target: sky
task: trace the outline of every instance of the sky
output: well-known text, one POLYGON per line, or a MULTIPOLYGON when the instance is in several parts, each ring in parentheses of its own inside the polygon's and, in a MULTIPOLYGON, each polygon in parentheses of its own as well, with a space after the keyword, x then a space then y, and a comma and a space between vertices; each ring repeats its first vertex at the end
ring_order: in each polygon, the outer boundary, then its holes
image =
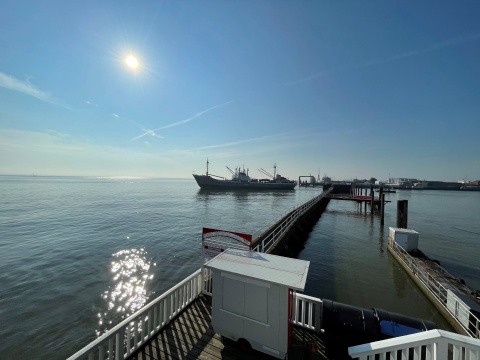
POLYGON ((450 181, 480 179, 480 1, 287 1, 283 0, 175 1, 118 0, 69 2, 57 0, 41 1, 0 0, 0 174, 168 178, 188 178, 205 172, 208 157, 210 173, 229 178, 228 168, 246 167, 252 177, 264 177, 257 169, 272 171, 275 163, 280 174, 294 180, 303 175, 327 175, 336 180, 400 177, 450 181))

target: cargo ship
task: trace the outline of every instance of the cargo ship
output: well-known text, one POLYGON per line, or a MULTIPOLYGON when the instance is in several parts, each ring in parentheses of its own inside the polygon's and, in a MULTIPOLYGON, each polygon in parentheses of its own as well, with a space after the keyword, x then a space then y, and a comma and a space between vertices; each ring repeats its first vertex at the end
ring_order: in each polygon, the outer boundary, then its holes
POLYGON ((276 173, 276 163, 274 166, 274 174, 273 176, 269 174, 264 170, 262 172, 270 178, 259 179, 251 178, 245 168, 238 167, 234 171, 227 167, 227 168, 232 174, 232 178, 230 179, 211 174, 208 171, 209 162, 207 159, 207 169, 205 175, 201 175, 193 174, 193 176, 199 186, 203 189, 236 190, 291 190, 295 188, 297 184, 295 180, 290 180, 276 173))

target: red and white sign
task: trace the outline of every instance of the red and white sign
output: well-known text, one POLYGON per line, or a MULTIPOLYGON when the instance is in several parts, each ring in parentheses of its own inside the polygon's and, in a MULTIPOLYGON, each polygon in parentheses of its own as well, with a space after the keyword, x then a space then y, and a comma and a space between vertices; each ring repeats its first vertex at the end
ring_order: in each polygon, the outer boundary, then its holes
POLYGON ((202 245, 204 258, 204 262, 208 261, 227 249, 229 248, 243 250, 250 250, 252 243, 252 235, 229 231, 209 228, 203 228, 202 235, 202 245))

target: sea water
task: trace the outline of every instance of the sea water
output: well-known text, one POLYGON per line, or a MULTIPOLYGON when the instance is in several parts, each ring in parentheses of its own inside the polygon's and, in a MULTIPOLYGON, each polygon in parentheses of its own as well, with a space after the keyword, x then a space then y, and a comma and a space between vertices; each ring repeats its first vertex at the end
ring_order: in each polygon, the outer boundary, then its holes
MULTIPOLYGON (((291 191, 269 192, 202 191, 191 179, 121 179, 70 177, 34 177, 0 176, 0 348, 1 359, 31 358, 44 359, 63 359, 74 353, 145 304, 199 268, 202 262, 200 242, 202 227, 210 227, 258 235, 291 209, 319 194, 320 188, 302 188, 291 191)), ((297 257, 311 261, 305 294, 365 307, 375 307, 435 321, 443 328, 449 326, 386 251, 388 226, 396 226, 396 200, 409 200, 409 226, 420 233, 420 248, 473 288, 480 288, 480 230, 477 218, 480 211, 480 192, 467 193, 438 191, 399 191, 393 195, 388 193, 384 227, 380 227, 378 214, 372 217, 369 211, 354 203, 332 200, 311 233, 304 250, 297 257)))

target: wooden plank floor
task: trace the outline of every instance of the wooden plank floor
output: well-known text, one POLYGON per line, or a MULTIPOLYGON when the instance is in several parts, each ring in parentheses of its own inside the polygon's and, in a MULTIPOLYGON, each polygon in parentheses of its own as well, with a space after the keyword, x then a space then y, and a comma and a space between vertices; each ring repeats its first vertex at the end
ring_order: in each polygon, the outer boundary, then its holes
MULTIPOLYGON (((186 359, 217 359, 238 360, 259 359, 272 360, 276 358, 254 350, 248 353, 244 353, 239 350, 236 343, 217 334, 213 330, 211 323, 211 297, 202 296, 188 307, 154 337, 151 341, 130 357, 130 360, 186 359)), ((288 359, 327 359, 323 340, 319 334, 299 327, 294 327, 294 338, 291 351, 288 359), (306 354, 303 343, 315 341, 315 352, 306 354)))

